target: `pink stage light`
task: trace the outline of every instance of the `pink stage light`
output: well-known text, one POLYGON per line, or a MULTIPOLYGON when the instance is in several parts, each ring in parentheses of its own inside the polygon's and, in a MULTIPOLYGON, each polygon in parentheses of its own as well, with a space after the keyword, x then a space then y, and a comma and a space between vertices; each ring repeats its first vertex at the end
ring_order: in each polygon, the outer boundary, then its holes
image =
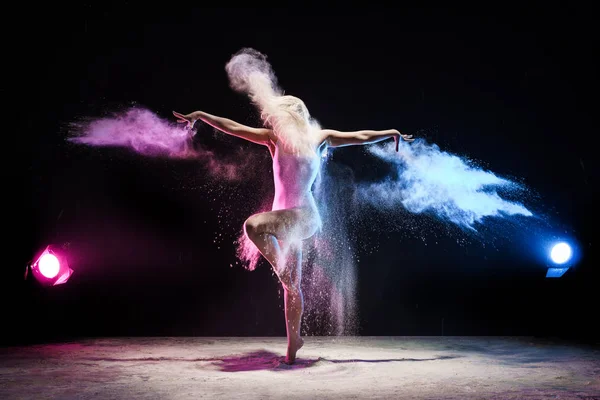
POLYGON ((32 273, 39 282, 45 285, 49 285, 53 286, 65 283, 69 279, 73 272, 73 270, 69 267, 67 259, 64 253, 61 249, 49 244, 39 256, 35 262, 30 265, 32 273))
POLYGON ((40 257, 39 264, 39 269, 42 275, 49 279, 55 278, 58 273, 60 268, 60 263, 55 255, 47 253, 40 257))

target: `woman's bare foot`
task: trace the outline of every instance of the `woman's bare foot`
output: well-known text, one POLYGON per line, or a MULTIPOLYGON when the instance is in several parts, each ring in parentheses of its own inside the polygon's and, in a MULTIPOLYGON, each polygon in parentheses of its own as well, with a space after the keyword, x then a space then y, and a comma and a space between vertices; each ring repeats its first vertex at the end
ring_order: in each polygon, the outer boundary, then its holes
POLYGON ((284 362, 287 364, 292 364, 295 362, 296 356, 297 351, 303 346, 304 342, 304 340, 298 335, 295 339, 290 341, 288 345, 286 357, 284 362))

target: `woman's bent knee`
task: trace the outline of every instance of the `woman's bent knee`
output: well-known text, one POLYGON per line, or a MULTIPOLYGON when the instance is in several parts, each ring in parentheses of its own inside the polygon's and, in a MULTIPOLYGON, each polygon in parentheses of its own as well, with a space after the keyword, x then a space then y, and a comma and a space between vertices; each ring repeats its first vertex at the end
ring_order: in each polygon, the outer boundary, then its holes
POLYGON ((243 226, 245 234, 250 238, 252 238, 256 236, 259 232, 259 223, 256 217, 257 216, 251 216, 245 221, 243 226))

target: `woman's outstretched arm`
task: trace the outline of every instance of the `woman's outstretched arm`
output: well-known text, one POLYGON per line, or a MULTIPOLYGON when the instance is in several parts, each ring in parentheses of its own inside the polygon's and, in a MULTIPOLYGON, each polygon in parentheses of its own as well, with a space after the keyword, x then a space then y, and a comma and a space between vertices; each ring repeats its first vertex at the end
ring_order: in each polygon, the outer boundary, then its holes
POLYGON ((326 129, 321 131, 323 135, 323 140, 331 147, 341 147, 353 145, 362 145, 376 143, 390 138, 394 138, 396 145, 396 151, 398 151, 399 141, 401 139, 410 142, 415 140, 410 135, 401 134, 398 130, 393 129, 387 130, 364 130, 347 132, 343 132, 335 130, 326 129))
POLYGON ((272 134, 270 129, 249 127, 229 119, 216 116, 200 111, 196 111, 186 115, 173 111, 173 113, 180 123, 187 123, 189 127, 193 127, 194 124, 198 119, 225 133, 259 144, 268 145, 272 134))

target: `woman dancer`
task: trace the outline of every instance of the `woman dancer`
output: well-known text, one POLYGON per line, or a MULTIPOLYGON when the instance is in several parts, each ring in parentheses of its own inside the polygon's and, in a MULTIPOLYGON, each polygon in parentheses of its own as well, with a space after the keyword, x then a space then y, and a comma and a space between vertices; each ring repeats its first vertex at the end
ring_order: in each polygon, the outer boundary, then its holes
POLYGON ((276 87, 274 76, 265 56, 253 49, 244 49, 233 56, 226 67, 233 88, 248 93, 260 110, 265 127, 257 128, 246 126, 226 118, 218 117, 202 111, 196 111, 189 114, 173 113, 181 123, 186 123, 191 129, 196 121, 200 120, 223 132, 267 147, 272 157, 275 193, 272 210, 250 216, 244 223, 244 232, 271 265, 283 286, 287 338, 288 342, 285 362, 291 364, 295 362, 297 352, 303 345, 300 328, 303 306, 303 297, 301 289, 302 241, 311 237, 321 227, 321 219, 311 189, 321 165, 321 154, 329 147, 369 144, 392 138, 396 141, 396 152, 400 139, 412 141, 412 135, 404 135, 395 129, 383 130, 364 130, 348 132, 320 128, 310 115, 303 101, 296 97, 282 94, 276 87))

